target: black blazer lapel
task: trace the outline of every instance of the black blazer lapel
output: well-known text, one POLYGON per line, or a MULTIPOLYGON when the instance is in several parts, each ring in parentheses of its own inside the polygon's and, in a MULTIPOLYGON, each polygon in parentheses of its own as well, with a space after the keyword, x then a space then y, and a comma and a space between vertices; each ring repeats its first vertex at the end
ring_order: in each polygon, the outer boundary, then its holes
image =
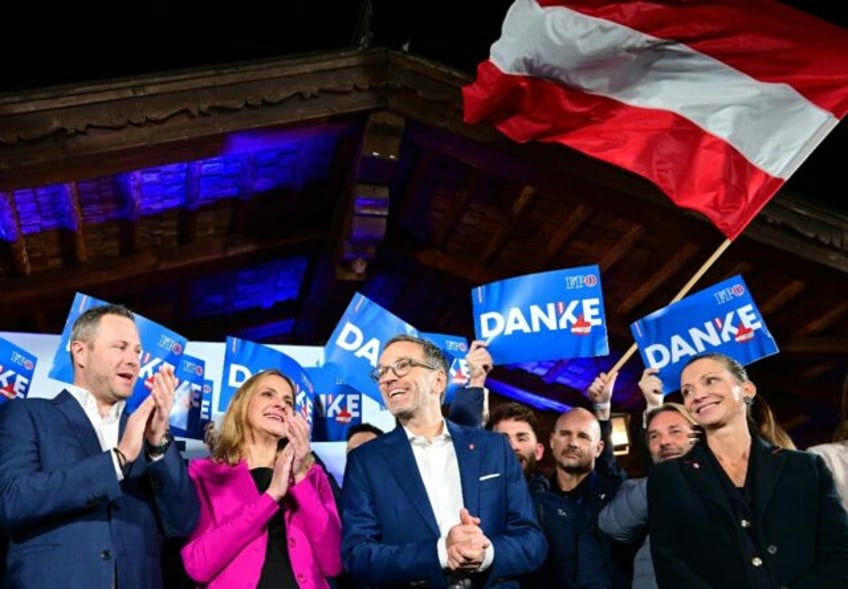
POLYGON ((694 494, 702 496, 727 516, 727 521, 733 522, 735 518, 734 512, 719 478, 724 474, 717 472, 712 460, 707 454, 707 450, 703 447, 702 443, 697 443, 689 453, 680 459, 681 469, 682 474, 691 488, 695 490, 694 494))
POLYGON ((755 436, 752 445, 752 454, 756 453, 756 478, 753 485, 754 507, 758 523, 762 526, 769 503, 778 484, 787 459, 787 452, 781 448, 769 445, 760 438, 755 436))
POLYGON ((388 466, 388 471, 406 495, 410 503, 419 513, 435 536, 439 537, 439 529, 411 448, 411 444, 403 427, 400 426, 378 438, 381 453, 388 466))
POLYGON ((67 390, 64 390, 54 398, 53 402, 56 408, 64 415, 87 455, 92 455, 103 452, 99 440, 91 423, 84 411, 78 402, 67 390))

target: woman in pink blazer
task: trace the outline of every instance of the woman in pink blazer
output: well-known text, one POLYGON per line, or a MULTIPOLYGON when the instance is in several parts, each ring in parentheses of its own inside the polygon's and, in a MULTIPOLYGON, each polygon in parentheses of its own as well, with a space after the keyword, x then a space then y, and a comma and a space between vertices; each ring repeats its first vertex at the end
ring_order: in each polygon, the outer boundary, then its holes
POLYGON ((199 524, 181 552, 186 571, 200 586, 212 589, 298 587, 302 589, 322 589, 330 586, 326 578, 338 575, 342 569, 340 550, 341 526, 331 487, 322 467, 314 463, 309 444, 310 434, 307 422, 294 411, 294 388, 291 380, 276 370, 267 370, 251 377, 236 391, 224 417, 220 435, 210 458, 192 461, 189 466, 189 474, 196 487, 201 506, 199 524))

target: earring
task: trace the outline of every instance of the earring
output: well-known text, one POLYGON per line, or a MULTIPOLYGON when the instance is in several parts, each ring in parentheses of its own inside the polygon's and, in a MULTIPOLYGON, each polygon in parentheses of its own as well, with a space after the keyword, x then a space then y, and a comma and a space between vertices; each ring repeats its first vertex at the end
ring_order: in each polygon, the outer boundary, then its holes
POLYGON ((746 405, 746 406, 751 407, 753 403, 753 396, 743 396, 743 400, 746 405))

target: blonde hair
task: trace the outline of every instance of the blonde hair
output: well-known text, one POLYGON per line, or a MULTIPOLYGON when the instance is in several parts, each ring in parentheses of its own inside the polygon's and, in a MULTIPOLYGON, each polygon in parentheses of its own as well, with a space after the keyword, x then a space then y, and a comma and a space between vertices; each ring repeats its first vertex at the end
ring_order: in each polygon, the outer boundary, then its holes
POLYGON ((255 374, 246 380, 234 393, 222 421, 221 429, 212 451, 212 459, 232 466, 238 464, 245 456, 245 448, 247 428, 247 409, 250 401, 258 389, 261 379, 267 376, 278 376, 287 382, 295 395, 297 390, 293 380, 276 369, 268 369, 255 374))
POLYGON ((749 412, 749 416, 756 434, 771 444, 785 449, 796 450, 797 448, 787 431, 778 423, 773 411, 770 406, 762 395, 758 394, 752 400, 749 412))
POLYGON ((697 431, 701 431, 701 428, 689 411, 681 404, 673 402, 666 402, 660 406, 652 409, 646 414, 645 425, 646 435, 651 423, 655 417, 661 413, 668 412, 672 412, 677 413, 687 421, 693 430, 697 431))

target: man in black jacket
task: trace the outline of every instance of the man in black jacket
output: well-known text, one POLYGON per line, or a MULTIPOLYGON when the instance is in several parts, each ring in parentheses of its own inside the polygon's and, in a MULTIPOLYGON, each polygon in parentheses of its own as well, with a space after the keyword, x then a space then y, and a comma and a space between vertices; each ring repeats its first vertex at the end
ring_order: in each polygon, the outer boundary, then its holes
POLYGON ((551 448, 557 461, 557 471, 549 478, 535 468, 544 453, 544 445, 540 442, 536 417, 532 410, 518 403, 503 404, 494 409, 486 427, 506 436, 521 465, 535 504, 540 521, 550 546, 548 556, 543 566, 535 573, 522 581, 522 588, 602 589, 611 587, 615 578, 623 588, 629 581, 629 555, 618 555, 611 541, 597 531, 597 516, 602 506, 612 498, 619 484, 627 475, 616 462, 612 450, 609 414, 614 377, 601 374, 590 387, 586 394, 593 403, 595 414, 583 409, 572 409, 561 415, 551 436, 551 448), (623 572, 614 564, 620 561, 625 564, 623 572))

